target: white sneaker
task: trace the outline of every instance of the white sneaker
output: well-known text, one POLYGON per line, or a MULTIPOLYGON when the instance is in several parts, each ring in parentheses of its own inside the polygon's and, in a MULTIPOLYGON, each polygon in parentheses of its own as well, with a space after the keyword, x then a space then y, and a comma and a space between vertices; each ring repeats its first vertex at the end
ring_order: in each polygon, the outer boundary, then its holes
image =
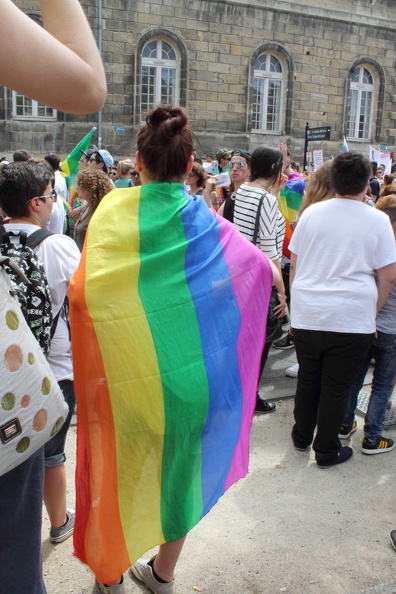
POLYGON ((287 371, 285 372, 286 376, 294 378, 297 378, 298 376, 299 365, 300 364, 296 363, 285 370, 287 371))
POLYGON ((165 583, 161 583, 156 580, 153 574, 153 570, 150 564, 155 559, 156 555, 154 555, 151 559, 147 560, 140 558, 130 568, 129 572, 132 577, 135 577, 142 582, 155 594, 176 594, 176 587, 174 581, 165 583))

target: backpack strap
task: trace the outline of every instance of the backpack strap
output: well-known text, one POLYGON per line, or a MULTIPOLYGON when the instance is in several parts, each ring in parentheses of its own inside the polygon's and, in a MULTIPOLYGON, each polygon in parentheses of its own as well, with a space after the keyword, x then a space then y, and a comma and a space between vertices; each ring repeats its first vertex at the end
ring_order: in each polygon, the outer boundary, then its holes
POLYGON ((25 284, 31 286, 32 284, 25 275, 21 268, 16 264, 12 258, 5 256, 0 256, 0 266, 4 267, 6 265, 10 267, 21 279, 25 284))
POLYGON ((39 230, 35 231, 28 236, 26 241, 26 245, 32 249, 33 249, 39 245, 43 240, 52 235, 53 235, 53 233, 45 229, 37 229, 39 230))
POLYGON ((262 206, 265 196, 266 198, 267 192, 264 191, 260 199, 257 211, 256 216, 254 231, 252 242, 255 245, 257 245, 257 241, 259 229, 259 226, 261 211, 262 206))

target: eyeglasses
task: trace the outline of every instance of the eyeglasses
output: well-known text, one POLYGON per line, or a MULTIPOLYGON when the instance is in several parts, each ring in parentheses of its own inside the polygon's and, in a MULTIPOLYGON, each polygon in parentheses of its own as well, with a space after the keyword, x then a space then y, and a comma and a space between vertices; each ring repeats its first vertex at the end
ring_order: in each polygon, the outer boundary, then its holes
POLYGON ((131 176, 139 176, 139 172, 137 171, 132 171, 131 174, 131 176))
POLYGON ((245 167, 246 165, 244 163, 240 162, 236 163, 231 161, 229 165, 230 169, 236 168, 237 169, 241 169, 245 167))
POLYGON ((50 194, 46 195, 38 196, 32 198, 27 201, 26 204, 27 204, 32 200, 36 198, 40 200, 45 201, 46 198, 51 198, 51 199, 54 204, 57 200, 57 194, 55 190, 52 190, 50 194))

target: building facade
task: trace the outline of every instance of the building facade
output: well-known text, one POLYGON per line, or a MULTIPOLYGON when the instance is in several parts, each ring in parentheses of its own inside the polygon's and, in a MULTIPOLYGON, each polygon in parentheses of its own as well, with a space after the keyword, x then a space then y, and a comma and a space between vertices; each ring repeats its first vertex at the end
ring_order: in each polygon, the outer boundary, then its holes
MULTIPOLYGON (((135 149, 136 134, 149 108, 161 102, 183 105, 188 109, 197 139, 198 154, 214 153, 218 148, 253 148, 258 145, 288 143, 296 160, 303 160, 306 122, 312 127, 331 127, 330 140, 310 142, 309 149, 322 148, 326 157, 342 151, 342 137, 346 137, 350 149, 359 150, 368 155, 368 145, 385 145, 394 150, 396 143, 396 2, 392 0, 303 0, 212 0, 80 0, 95 34, 101 44, 108 84, 108 97, 100 115, 75 116, 58 112, 0 86, 0 149, 4 154, 23 147, 37 155, 50 151, 66 154, 94 124, 99 128, 99 142, 117 157, 132 155, 135 149)), ((40 24, 40 14, 37 0, 16 0, 16 4, 40 24)), ((56 71, 48 76, 56 85, 56 71)))

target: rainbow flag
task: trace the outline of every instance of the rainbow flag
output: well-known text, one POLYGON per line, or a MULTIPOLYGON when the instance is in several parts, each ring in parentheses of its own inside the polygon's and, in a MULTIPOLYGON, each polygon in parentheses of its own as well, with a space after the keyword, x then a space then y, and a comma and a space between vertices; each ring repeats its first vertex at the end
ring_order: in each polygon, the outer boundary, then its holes
POLYGON ((94 126, 75 147, 69 154, 67 158, 60 164, 60 169, 62 174, 66 179, 67 184, 69 191, 69 201, 72 206, 76 197, 75 182, 79 167, 78 163, 82 154, 79 150, 87 151, 91 144, 93 133, 96 129, 94 126))
POLYGON ((289 177, 288 181, 285 187, 280 190, 278 197, 278 206, 281 213, 285 219, 286 227, 285 232, 285 236, 283 244, 283 255, 290 259, 290 252, 288 248, 293 231, 290 225, 290 223, 294 220, 300 209, 305 188, 305 182, 298 173, 292 173, 289 177))
POLYGON ((228 488, 247 473, 250 429, 255 405, 259 366, 264 340, 268 302, 272 284, 272 272, 267 258, 227 221, 208 209, 202 198, 189 196, 180 183, 154 182, 143 186, 114 190, 102 200, 89 225, 80 265, 72 279, 69 292, 75 383, 78 407, 78 445, 76 479, 77 504, 74 537, 75 554, 93 570, 99 582, 108 583, 116 580, 136 559, 153 546, 181 538, 205 515, 228 488))

